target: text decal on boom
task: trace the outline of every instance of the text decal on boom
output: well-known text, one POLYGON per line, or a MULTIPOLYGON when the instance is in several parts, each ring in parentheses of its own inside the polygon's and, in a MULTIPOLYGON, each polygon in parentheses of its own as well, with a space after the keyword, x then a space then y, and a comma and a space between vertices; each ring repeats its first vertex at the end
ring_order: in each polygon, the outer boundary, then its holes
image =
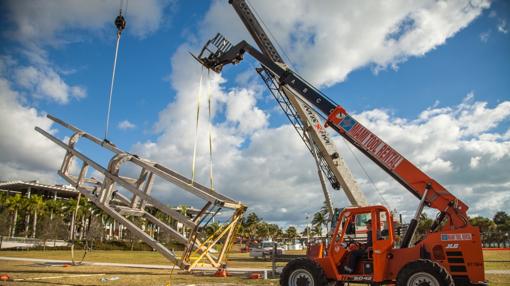
POLYGON ((346 115, 343 119, 338 125, 338 126, 346 131, 352 139, 361 145, 363 149, 367 151, 373 155, 383 164, 391 170, 395 169, 404 159, 401 155, 382 140, 359 123, 350 116, 346 115))

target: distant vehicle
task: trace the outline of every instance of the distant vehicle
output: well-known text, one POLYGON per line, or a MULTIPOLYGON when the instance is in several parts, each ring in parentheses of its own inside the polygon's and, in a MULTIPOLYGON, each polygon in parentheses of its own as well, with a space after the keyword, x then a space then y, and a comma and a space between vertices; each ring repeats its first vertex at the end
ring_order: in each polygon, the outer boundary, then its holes
POLYGON ((285 250, 304 250, 303 243, 298 239, 295 240, 290 242, 288 242, 283 246, 285 250))
MULTIPOLYGON (((276 242, 268 241, 264 241, 257 245, 252 245, 250 248, 250 257, 257 258, 269 258, 273 251, 274 243, 276 242)), ((281 255, 282 254, 284 250, 281 246, 277 246, 276 255, 281 255)))

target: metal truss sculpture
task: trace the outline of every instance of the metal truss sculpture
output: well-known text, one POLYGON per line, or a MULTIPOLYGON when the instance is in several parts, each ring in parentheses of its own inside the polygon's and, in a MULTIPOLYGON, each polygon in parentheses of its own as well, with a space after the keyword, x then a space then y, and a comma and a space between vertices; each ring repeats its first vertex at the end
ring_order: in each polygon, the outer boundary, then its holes
POLYGON ((73 132, 67 143, 62 141, 38 127, 34 129, 67 151, 58 174, 74 187, 91 202, 101 209, 126 228, 181 269, 191 270, 199 265, 205 264, 217 268, 222 266, 227 252, 234 241, 237 228, 246 209, 245 205, 191 180, 159 164, 121 150, 107 140, 101 140, 49 114, 48 118, 73 132), (205 205, 201 209, 193 218, 169 207, 151 195, 156 177, 172 184, 205 201, 205 205), (158 240, 147 233, 128 217, 141 217, 160 228, 159 230, 167 233, 176 241, 185 246, 185 250, 180 257, 158 240), (77 141, 82 138, 86 139, 112 152, 113 156, 106 167, 94 161, 75 148, 77 141), (216 231, 207 237, 205 229, 215 216, 219 214, 221 209, 222 216, 230 215, 228 220, 216 231), (179 223, 190 231, 181 233, 177 227, 162 220, 154 215, 155 208, 165 214, 175 222, 179 223), (139 176, 134 178, 120 175, 121 167, 128 168, 133 174, 133 166, 139 170, 139 176), (103 181, 93 178, 90 174, 99 172, 104 177, 103 181), (81 161, 81 165, 78 170, 72 166, 77 161, 81 161), (122 203, 109 204, 114 198, 122 203), (90 167, 96 172, 89 172, 90 167), (128 167, 123 167, 130 163, 128 167))

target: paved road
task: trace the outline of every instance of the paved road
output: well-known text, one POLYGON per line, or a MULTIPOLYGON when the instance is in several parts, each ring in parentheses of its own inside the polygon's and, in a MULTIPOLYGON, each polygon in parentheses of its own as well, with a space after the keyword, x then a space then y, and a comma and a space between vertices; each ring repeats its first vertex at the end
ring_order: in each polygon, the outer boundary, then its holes
MULTIPOLYGON (((15 241, 4 240, 1 244, 1 249, 15 248, 19 248, 26 249, 33 248, 36 246, 43 246, 44 242, 29 242, 31 241, 26 242, 22 241, 15 241)), ((64 246, 68 246, 69 244, 68 242, 62 241, 56 241, 58 242, 51 241, 47 241, 46 244, 47 247, 53 247, 58 246, 56 247, 64 246)))

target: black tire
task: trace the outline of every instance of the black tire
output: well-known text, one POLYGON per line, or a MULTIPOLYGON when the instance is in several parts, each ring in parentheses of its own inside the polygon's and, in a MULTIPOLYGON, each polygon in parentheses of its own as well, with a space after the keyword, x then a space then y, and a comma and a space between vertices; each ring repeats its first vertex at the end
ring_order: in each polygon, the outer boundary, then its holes
POLYGON ((307 258, 298 258, 289 262, 284 268, 280 276, 280 286, 323 286, 328 285, 328 281, 326 277, 322 268, 314 261, 307 258))
POLYGON ((454 286, 453 280, 451 276, 445 268, 439 264, 433 261, 424 259, 420 259, 409 263, 402 268, 397 277, 397 286, 454 286))

